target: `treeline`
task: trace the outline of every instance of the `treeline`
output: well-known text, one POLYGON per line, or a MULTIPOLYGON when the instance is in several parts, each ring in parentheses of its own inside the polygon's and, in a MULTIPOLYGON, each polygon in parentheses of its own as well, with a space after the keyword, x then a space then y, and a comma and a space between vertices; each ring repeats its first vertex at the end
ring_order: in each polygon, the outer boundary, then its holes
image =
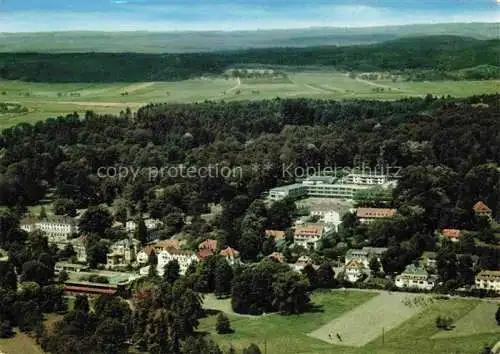
POLYGON ((470 38, 447 36, 405 38, 379 44, 342 47, 329 46, 298 48, 273 48, 211 53, 167 54, 107 53, 78 53, 56 54, 30 53, 0 53, 0 78, 11 80, 19 80, 39 82, 126 82, 149 81, 173 81, 213 74, 221 74, 229 68, 239 65, 248 65, 257 64, 295 67, 300 66, 330 67, 339 70, 364 72, 413 69, 423 69, 443 71, 453 71, 488 64, 497 66, 499 40, 491 40, 483 41, 470 38))

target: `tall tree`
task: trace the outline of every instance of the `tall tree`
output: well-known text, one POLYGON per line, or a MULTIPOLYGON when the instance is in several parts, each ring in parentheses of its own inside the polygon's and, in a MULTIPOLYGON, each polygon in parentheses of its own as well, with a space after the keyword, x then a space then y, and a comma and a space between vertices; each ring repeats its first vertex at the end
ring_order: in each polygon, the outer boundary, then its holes
POLYGON ((174 259, 166 264, 164 268, 164 276, 163 274, 164 279, 167 283, 172 284, 180 278, 180 267, 178 261, 174 259))
POLYGON ((79 228, 81 232, 88 234, 94 234, 104 235, 105 230, 111 226, 113 221, 113 217, 107 209, 100 207, 89 207, 87 211, 83 214, 79 222, 79 228))
POLYGON ((221 297, 229 295, 231 291, 231 285, 233 276, 233 272, 231 267, 228 263, 225 258, 219 258, 217 261, 214 273, 214 292, 217 297, 221 297))

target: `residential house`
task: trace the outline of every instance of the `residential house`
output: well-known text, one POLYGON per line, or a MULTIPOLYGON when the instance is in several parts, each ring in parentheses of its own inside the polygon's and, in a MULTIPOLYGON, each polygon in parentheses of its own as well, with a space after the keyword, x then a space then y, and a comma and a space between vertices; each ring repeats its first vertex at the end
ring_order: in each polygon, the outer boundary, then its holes
POLYGON ((293 267, 297 272, 301 272, 306 266, 310 264, 311 265, 316 269, 320 267, 315 265, 314 265, 312 260, 309 256, 303 255, 299 257, 293 266, 293 267))
POLYGON ((284 263, 285 261, 284 255, 280 252, 274 252, 267 256, 268 258, 273 260, 279 263, 284 263))
POLYGON ((207 239, 199 244, 198 249, 201 250, 208 250, 212 252, 212 253, 216 253, 217 249, 217 240, 213 239, 207 239))
POLYGON ((76 234, 78 233, 78 228, 76 222, 73 218, 67 217, 58 216, 45 219, 27 218, 22 220, 20 227, 23 230, 30 232, 37 230, 42 231, 47 237, 49 242, 57 244, 61 248, 76 234))
POLYGON ((500 293, 500 271, 484 270, 476 275, 475 280, 475 286, 477 289, 492 290, 500 293))
MULTIPOLYGON (((144 219, 144 221, 145 225, 148 230, 154 230, 160 228, 163 224, 162 220, 147 218, 149 219, 144 219)), ((138 223, 132 220, 130 220, 125 223, 125 228, 127 232, 131 233, 135 231, 138 226, 138 223)))
POLYGON ((230 265, 234 265, 238 263, 240 263, 240 253, 236 250, 230 247, 224 248, 226 249, 221 250, 219 254, 227 260, 227 261, 230 265))
POLYGON ((443 229, 440 234, 441 238, 445 240, 448 240, 452 242, 458 242, 462 234, 461 230, 457 229, 443 229))
POLYGON ((362 262, 354 260, 351 260, 345 267, 345 279, 349 281, 350 282, 356 282, 361 279, 364 275, 368 273, 368 270, 362 262))
POLYGON ((406 267, 405 271, 396 277, 395 282, 396 287, 401 288, 411 288, 423 290, 432 290, 436 284, 437 280, 436 276, 429 275, 429 274, 424 268, 411 264, 406 267))
POLYGON ((171 249, 177 250, 181 249, 179 240, 171 239, 163 240, 151 244, 147 246, 137 253, 136 259, 139 264, 144 264, 148 263, 150 253, 153 249, 157 253, 171 249))
POLYGON ((285 232, 280 230, 265 230, 265 234, 266 238, 274 238, 275 241, 277 241, 281 240, 285 238, 285 232))
POLYGON ((360 262, 367 268, 369 267, 369 263, 372 258, 376 258, 380 262, 383 255, 387 250, 387 248, 377 247, 364 247, 361 249, 350 249, 346 252, 345 259, 345 266, 352 261, 360 262))
POLYGON ((335 231, 338 232, 339 225, 342 223, 341 219, 340 214, 336 211, 327 206, 317 206, 311 209, 310 215, 319 217, 319 221, 335 231))
POLYGON ((306 249, 316 249, 319 247, 320 241, 323 236, 324 232, 324 226, 319 224, 303 224, 305 225, 296 226, 294 232, 294 244, 300 246, 304 247, 306 249))
POLYGON ((112 244, 107 255, 107 267, 123 267, 129 265, 136 260, 136 256, 140 245, 139 241, 135 239, 122 239, 112 244))
POLYGON ((481 201, 479 201, 473 206, 473 210, 476 216, 486 217, 489 219, 491 219, 492 215, 492 211, 486 204, 481 201))
POLYGON ((357 208, 356 215, 360 222, 361 223, 370 223, 376 220, 381 220, 392 217, 396 216, 396 209, 382 208, 357 208))

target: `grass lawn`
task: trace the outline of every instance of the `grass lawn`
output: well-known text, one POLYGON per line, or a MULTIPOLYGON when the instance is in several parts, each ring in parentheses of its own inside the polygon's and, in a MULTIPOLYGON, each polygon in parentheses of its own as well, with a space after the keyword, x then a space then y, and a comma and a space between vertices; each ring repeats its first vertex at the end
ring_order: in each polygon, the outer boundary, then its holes
MULTIPOLYGON (((360 347, 333 345, 306 335, 378 295, 377 294, 357 291, 338 291, 329 293, 314 293, 312 299, 314 303, 323 306, 324 312, 308 313, 298 316, 286 316, 274 315, 252 318, 229 315, 235 333, 227 335, 219 335, 215 333, 215 315, 202 320, 199 329, 210 333, 213 339, 225 348, 232 344, 238 351, 252 343, 257 343, 263 352, 267 346, 267 353, 278 354, 304 354, 327 353, 352 354, 444 354, 459 353, 468 354, 479 353, 486 344, 493 345, 500 339, 500 327, 495 329, 488 326, 488 331, 462 327, 461 322, 468 321, 468 316, 475 321, 481 321, 478 317, 488 315, 480 300, 453 299, 436 301, 397 327, 376 338, 365 346, 360 347), (460 330, 460 336, 440 338, 442 332, 435 327, 435 320, 438 315, 449 316, 455 320, 456 330, 460 330), (470 314, 479 304, 481 311, 470 314)), ((382 308, 380 317, 385 315, 382 308)), ((445 333, 452 334, 454 330, 445 333)))
POLYGON ((115 83, 71 83, 67 84, 49 83, 33 83, 0 80, 0 92, 6 92, 0 96, 0 102, 18 103, 29 109, 27 113, 18 113, 0 114, 0 130, 7 127, 23 122, 31 123, 51 117, 56 117, 76 112, 82 115, 89 109, 102 114, 117 114, 128 107, 133 111, 148 103, 166 102, 187 103, 209 100, 216 101, 253 100, 294 97, 304 97, 322 99, 370 99, 393 100, 411 96, 422 97, 429 93, 436 95, 468 96, 473 94, 494 93, 498 92, 499 80, 479 81, 465 81, 411 82, 371 81, 350 78, 346 73, 332 71, 310 72, 289 73, 287 78, 244 79, 202 78, 173 82, 115 83))
POLYGON ((251 317, 244 317, 228 314, 235 333, 227 335, 220 335, 214 334, 215 322, 215 315, 201 320, 199 330, 212 333, 216 341, 227 347, 230 343, 237 349, 243 348, 254 342, 263 350, 266 344, 268 353, 331 353, 332 345, 308 336, 307 334, 335 318, 369 300, 378 294, 367 292, 315 292, 312 297, 313 304, 321 306, 321 311, 309 313, 298 316, 286 316, 274 315, 251 317))
POLYGON ((0 339, 0 353, 5 354, 33 354, 44 353, 42 349, 38 345, 35 340, 25 333, 17 332, 15 336, 11 338, 5 339, 0 339))

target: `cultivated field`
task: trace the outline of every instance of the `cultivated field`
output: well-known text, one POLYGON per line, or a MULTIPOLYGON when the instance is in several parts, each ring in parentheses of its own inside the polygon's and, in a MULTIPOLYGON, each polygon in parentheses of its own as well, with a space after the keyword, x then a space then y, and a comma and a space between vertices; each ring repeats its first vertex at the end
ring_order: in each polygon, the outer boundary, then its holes
POLYGON ((379 99, 390 100, 408 97, 421 97, 428 93, 435 95, 469 96, 475 94, 498 92, 500 81, 438 82, 400 82, 378 81, 374 82, 351 78, 342 72, 304 72, 289 74, 287 79, 243 79, 203 78, 174 82, 161 82, 98 84, 82 83, 60 84, 32 83, 13 81, 0 81, 0 102, 8 102, 19 103, 29 110, 25 113, 14 113, 0 114, 0 129, 22 122, 34 122, 50 117, 55 117, 74 112, 82 114, 89 109, 101 113, 110 113, 117 114, 128 107, 134 110, 145 104, 153 102, 174 102, 185 103, 209 100, 220 101, 271 99, 278 97, 305 97, 323 99, 379 99))
POLYGON ((494 310, 499 301, 460 299, 438 300, 429 295, 362 291, 352 290, 338 290, 329 292, 315 292, 311 300, 320 307, 318 311, 297 316, 270 315, 258 317, 245 317, 228 314, 235 333, 227 335, 216 335, 215 330, 215 315, 201 320, 200 331, 208 332, 214 340, 227 349, 232 344, 238 351, 253 342, 260 346, 262 352, 277 354, 313 354, 322 353, 359 354, 452 354, 464 354, 479 353, 485 345, 494 345, 500 338, 500 327, 494 323, 494 310), (452 317, 455 327, 447 332, 436 329, 435 320, 438 315, 452 317), (336 333, 342 336, 342 344, 337 340, 336 333), (476 326, 470 324, 481 322, 485 322, 476 326), (332 340, 327 336, 332 332, 332 340))

